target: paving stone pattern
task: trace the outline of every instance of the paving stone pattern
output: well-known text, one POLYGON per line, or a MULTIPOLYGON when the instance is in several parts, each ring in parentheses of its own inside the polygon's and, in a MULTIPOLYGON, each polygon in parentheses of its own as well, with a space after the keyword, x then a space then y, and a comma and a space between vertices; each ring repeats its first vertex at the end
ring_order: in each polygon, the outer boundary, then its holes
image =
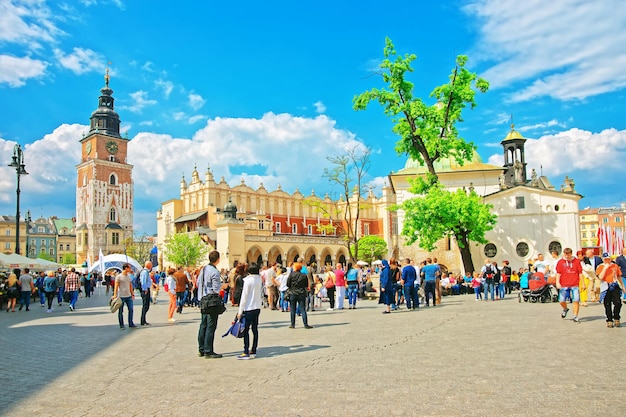
MULTIPOLYGON (((516 296, 497 302, 475 302, 472 295, 444 297, 442 305, 410 311, 404 309, 384 315, 376 301, 359 301, 356 310, 309 312, 309 322, 314 328, 305 330, 299 317, 295 329, 289 329, 289 312, 262 310, 260 318, 260 341, 257 359, 243 361, 235 359, 242 350, 242 339, 221 338, 237 311, 231 307, 219 319, 215 350, 225 356, 220 359, 197 358, 197 335, 200 313, 192 307, 175 316, 177 323, 167 323, 167 301, 164 292, 147 314, 151 326, 119 330, 117 316, 108 311, 108 297, 96 290, 94 298, 79 298, 76 312, 70 312, 66 304, 50 313, 35 303, 30 312, 0 313, 0 348, 4 366, 0 416, 269 416, 569 416, 624 415, 626 403, 622 388, 626 379, 626 363, 623 359, 626 328, 606 329, 602 305, 581 308, 581 323, 561 319, 557 303, 540 304, 518 303, 516 296)), ((135 297, 135 323, 139 323, 141 298, 135 297)))

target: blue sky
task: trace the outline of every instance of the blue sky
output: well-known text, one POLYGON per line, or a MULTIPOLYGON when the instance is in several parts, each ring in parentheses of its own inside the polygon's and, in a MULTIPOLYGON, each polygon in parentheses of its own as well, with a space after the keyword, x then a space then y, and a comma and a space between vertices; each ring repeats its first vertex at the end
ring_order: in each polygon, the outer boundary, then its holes
POLYGON ((528 168, 540 169, 559 188, 566 174, 574 178, 582 207, 615 205, 625 200, 623 162, 626 158, 626 10, 620 0, 514 1, 476 0, 441 1, 397 1, 386 7, 380 1, 342 2, 247 1, 231 2, 88 0, 80 1, 0 0, 0 158, 0 214, 15 214, 15 171, 7 167, 16 142, 24 148, 27 175, 22 180, 22 214, 29 208, 34 216, 75 216, 75 165, 79 162, 81 140, 97 101, 108 61, 116 107, 129 138, 129 159, 134 166, 135 196, 135 228, 138 233, 155 232, 155 214, 162 201, 178 197, 181 175, 188 179, 196 163, 202 179, 208 165, 218 181, 222 176, 233 186, 243 181, 255 188, 262 182, 270 192, 280 184, 284 191, 322 194, 333 191, 321 175, 329 157, 359 142, 372 148, 375 154, 368 181, 379 190, 389 172, 401 169, 407 158, 394 154, 395 137, 381 107, 373 103, 364 113, 352 110, 352 97, 368 89, 383 86, 374 72, 381 59, 386 35, 392 39, 399 53, 414 53, 415 94, 426 99, 435 86, 445 83, 458 54, 469 55, 468 67, 492 83, 488 93, 477 95, 477 108, 466 112, 459 128, 464 138, 475 143, 484 161, 502 164, 500 141, 508 134, 511 114, 517 130, 529 139, 526 145, 528 168))

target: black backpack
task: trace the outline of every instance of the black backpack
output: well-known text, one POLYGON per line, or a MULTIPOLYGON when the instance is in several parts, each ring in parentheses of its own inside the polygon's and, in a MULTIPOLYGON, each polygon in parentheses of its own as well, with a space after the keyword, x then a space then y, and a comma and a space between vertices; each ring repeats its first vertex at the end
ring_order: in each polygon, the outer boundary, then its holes
POLYGON ((493 270, 491 265, 487 265, 485 269, 485 271, 484 275, 486 279, 492 279, 493 277, 493 270))

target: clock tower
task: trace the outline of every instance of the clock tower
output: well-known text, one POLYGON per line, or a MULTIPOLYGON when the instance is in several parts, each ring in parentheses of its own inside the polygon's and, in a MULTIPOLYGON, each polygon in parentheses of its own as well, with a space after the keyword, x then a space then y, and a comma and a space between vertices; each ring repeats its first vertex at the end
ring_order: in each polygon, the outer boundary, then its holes
POLYGON ((90 130, 80 141, 82 148, 80 164, 77 165, 76 217, 76 233, 77 263, 83 263, 89 259, 93 263, 99 258, 100 249, 104 255, 112 253, 124 253, 125 239, 133 237, 133 194, 132 167, 127 160, 127 148, 129 140, 120 136, 120 119, 114 108, 113 90, 109 88, 109 72, 107 67, 104 87, 100 90, 101 94, 98 100, 98 107, 90 116, 90 130))

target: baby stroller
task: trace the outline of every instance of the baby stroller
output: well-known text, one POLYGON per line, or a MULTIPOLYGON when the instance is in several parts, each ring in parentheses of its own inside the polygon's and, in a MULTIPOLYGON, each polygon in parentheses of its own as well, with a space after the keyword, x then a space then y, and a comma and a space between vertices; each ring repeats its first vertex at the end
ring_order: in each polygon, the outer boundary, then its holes
POLYGON ((543 303, 551 301, 554 302, 558 301, 558 293, 555 287, 548 283, 543 273, 537 272, 528 278, 528 288, 521 288, 518 296, 518 300, 521 304, 521 301, 535 303, 539 301, 543 303))

